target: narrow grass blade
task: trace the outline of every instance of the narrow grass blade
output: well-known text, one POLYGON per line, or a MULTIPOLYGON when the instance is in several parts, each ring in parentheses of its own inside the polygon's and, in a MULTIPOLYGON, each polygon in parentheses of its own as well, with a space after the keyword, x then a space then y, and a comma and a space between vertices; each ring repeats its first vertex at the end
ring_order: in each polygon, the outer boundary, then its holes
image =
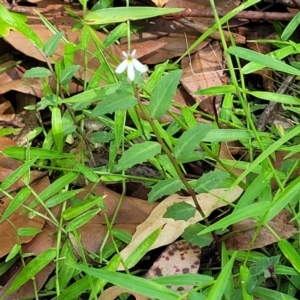
POLYGON ((300 257, 299 252, 297 252, 295 248, 286 240, 280 240, 278 244, 278 245, 282 252, 292 265, 299 273, 300 275, 300 257))

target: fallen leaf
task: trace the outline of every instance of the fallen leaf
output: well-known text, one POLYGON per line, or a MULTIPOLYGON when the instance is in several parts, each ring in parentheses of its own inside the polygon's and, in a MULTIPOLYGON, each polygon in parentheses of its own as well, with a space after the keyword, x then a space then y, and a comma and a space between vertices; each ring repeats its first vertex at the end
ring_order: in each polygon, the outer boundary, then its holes
MULTIPOLYGON (((148 271, 144 277, 147 278, 154 278, 162 276, 184 274, 197 274, 200 266, 200 258, 201 250, 198 246, 194 246, 184 240, 179 240, 169 245, 158 258, 151 267, 148 271)), ((182 294, 187 292, 191 290, 193 286, 172 286, 168 288, 178 291, 182 294)))
MULTIPOLYGON (((261 229, 252 246, 251 243, 252 239, 256 229, 257 221, 254 219, 250 218, 235 224, 231 226, 231 232, 236 232, 238 233, 226 240, 226 245, 229 250, 245 250, 261 248, 279 241, 264 225, 261 229)), ((296 225, 292 223, 289 223, 292 217, 291 213, 284 209, 275 217, 271 220, 268 224, 277 234, 280 238, 284 239, 288 239, 299 231, 296 225)))

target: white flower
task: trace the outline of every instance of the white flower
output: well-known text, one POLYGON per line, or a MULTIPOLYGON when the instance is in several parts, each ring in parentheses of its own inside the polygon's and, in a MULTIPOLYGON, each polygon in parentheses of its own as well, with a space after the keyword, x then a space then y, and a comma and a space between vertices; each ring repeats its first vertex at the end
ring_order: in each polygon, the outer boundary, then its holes
POLYGON ((124 51, 122 51, 122 53, 125 58, 125 60, 120 63, 116 69, 115 72, 119 74, 125 71, 126 67, 127 69, 127 75, 130 81, 134 81, 135 75, 135 70, 140 71, 138 72, 143 73, 147 72, 148 69, 146 65, 144 65, 135 58, 134 57, 136 53, 136 50, 134 49, 131 54, 124 51))

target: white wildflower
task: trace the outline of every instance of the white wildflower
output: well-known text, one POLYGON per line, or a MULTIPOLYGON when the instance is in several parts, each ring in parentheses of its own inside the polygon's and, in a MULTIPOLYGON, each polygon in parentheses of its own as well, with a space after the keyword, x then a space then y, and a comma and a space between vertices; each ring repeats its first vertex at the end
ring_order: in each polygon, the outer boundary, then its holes
POLYGON ((127 75, 130 81, 134 81, 135 75, 135 70, 140 71, 138 72, 143 73, 147 72, 148 69, 146 65, 144 65, 134 57, 136 53, 136 50, 134 49, 131 54, 124 51, 122 51, 122 53, 125 58, 125 60, 120 63, 116 69, 115 72, 119 74, 125 71, 126 68, 127 70, 127 75))

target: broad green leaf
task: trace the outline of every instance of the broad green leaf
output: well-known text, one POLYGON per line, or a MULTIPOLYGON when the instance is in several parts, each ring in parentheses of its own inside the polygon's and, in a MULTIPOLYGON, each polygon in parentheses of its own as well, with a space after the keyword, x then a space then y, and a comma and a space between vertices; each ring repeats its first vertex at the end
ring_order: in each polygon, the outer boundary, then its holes
POLYGON ((185 202, 177 202, 179 203, 175 203, 167 208, 167 210, 163 216, 165 218, 171 218, 175 220, 175 221, 182 220, 186 221, 191 218, 195 216, 196 210, 197 209, 193 206, 185 202))
POLYGON ((177 159, 183 159, 190 154, 196 149, 212 127, 212 125, 208 124, 200 124, 190 128, 182 134, 178 140, 177 141, 174 148, 174 154, 177 159))
POLYGON ((151 187, 151 191, 148 195, 148 203, 151 203, 165 195, 170 195, 175 193, 178 191, 182 188, 183 188, 183 184, 180 179, 174 178, 169 178, 160 181, 151 187))
POLYGON ((218 170, 214 171, 211 171, 202 175, 196 182, 194 188, 194 189, 198 194, 202 193, 206 193, 213 189, 229 187, 232 183, 232 181, 227 179, 231 178, 230 177, 230 175, 223 171, 218 170))
POLYGON ((35 67, 28 70, 23 74, 23 78, 44 78, 48 77, 52 75, 50 70, 46 68, 42 67, 35 67))
POLYGON ((72 206, 63 211, 62 216, 65 220, 69 220, 81 215, 90 209, 95 206, 103 206, 103 197, 101 196, 96 196, 98 197, 93 197, 90 199, 83 201, 72 206))
POLYGON ((67 224, 65 228, 66 232, 71 232, 75 230, 88 222, 98 214, 101 209, 99 208, 84 212, 77 217, 72 220, 67 224))
POLYGON ((4 298, 13 292, 17 290, 28 281, 30 280, 38 273, 47 266, 50 262, 54 260, 56 256, 56 249, 54 248, 49 248, 40 254, 28 263, 15 278, 11 284, 9 286, 4 295, 4 298))
POLYGON ((299 273, 300 275, 300 260, 299 249, 298 251, 286 240, 280 240, 278 244, 278 245, 280 249, 284 255, 289 261, 292 265, 299 273))
MULTIPOLYGON (((287 187, 278 194, 276 196, 273 201, 271 206, 266 217, 265 222, 266 223, 268 222, 281 212, 284 207, 288 204, 299 191, 300 177, 298 177, 290 183, 287 187)), ((299 214, 299 212, 293 219, 297 216, 298 218, 299 214)))
MULTIPOLYGON (((203 139, 204 142, 223 142, 241 140, 246 139, 250 139, 255 137, 253 132, 247 130, 237 129, 211 129, 203 139)), ((270 134, 261 133, 263 137, 264 136, 268 136, 270 134)))
MULTIPOLYGON (((2 3, 1 5, 0 3, 0 19, 4 20, 4 24, 0 22, 0 26, 4 25, 7 29, 7 25, 10 25, 10 29, 11 28, 20 32, 26 37, 34 44, 38 46, 42 50, 44 45, 43 43, 39 37, 26 23, 27 19, 25 16, 18 13, 9 12, 2 3)), ((4 33, 6 32, 4 28, 4 33)), ((0 30, 3 30, 2 27, 0 30)))
POLYGON ((115 111, 122 110, 122 111, 135 106, 137 104, 137 100, 134 95, 125 91, 118 91, 121 93, 117 93, 117 92, 113 95, 109 97, 107 97, 103 100, 101 100, 93 110, 90 117, 95 118, 102 115, 114 113, 115 111))
MULTIPOLYGON (((265 67, 286 73, 298 76, 300 75, 300 71, 293 67, 279 60, 251 50, 235 46, 232 46, 228 48, 228 52, 239 57, 248 61, 255 62, 262 65, 264 67, 265 67)), ((242 68, 242 73, 246 74, 244 70, 242 68)))
POLYGON ((178 300, 179 294, 172 290, 164 286, 149 280, 139 277, 128 274, 126 274, 88 267, 80 265, 74 265, 74 268, 92 276, 106 281, 112 283, 112 284, 129 290, 133 292, 139 293, 145 296, 156 299, 167 300, 178 300))
POLYGON ((99 176, 90 168, 82 164, 78 163, 75 164, 76 168, 84 175, 85 179, 86 177, 89 181, 94 182, 98 182, 99 180, 99 176))
POLYGON ((300 12, 298 12, 288 24, 283 31, 281 36, 281 40, 286 41, 290 38, 290 37, 295 31, 298 27, 300 23, 300 12))
POLYGON ((128 28, 127 27, 127 23, 121 23, 109 32, 108 36, 106 38, 103 42, 103 44, 107 47, 108 47, 117 41, 122 37, 126 36, 128 28))
POLYGON ((249 218, 249 216, 254 217, 260 216, 268 211, 270 207, 270 203, 268 202, 258 202, 247 206, 247 209, 242 208, 233 212, 233 213, 223 218, 219 221, 213 224, 205 229, 201 232, 199 233, 200 235, 213 231, 221 229, 224 229, 233 224, 249 218))
POLYGON ((62 32, 58 32, 49 39, 46 43, 44 47, 44 51, 47 56, 50 56, 54 54, 58 47, 59 43, 61 39, 64 34, 64 32, 60 31, 62 32))
POLYGON ((19 244, 15 244, 11 250, 10 252, 5 259, 5 262, 8 262, 9 261, 18 255, 21 248, 21 245, 19 244))
POLYGON ((261 174, 255 178, 255 179, 248 187, 245 191, 241 198, 239 200, 234 210, 236 211, 236 210, 248 207, 248 205, 254 202, 254 201, 262 192, 267 186, 270 182, 271 179, 273 175, 273 173, 268 170, 267 171, 263 170, 261 174))
POLYGON ((117 238, 121 241, 127 244, 129 244, 130 243, 132 239, 132 235, 125 231, 121 229, 113 228, 111 231, 112 235, 117 238))
POLYGON ((198 274, 190 274, 185 274, 171 275, 152 278, 150 280, 166 286, 171 285, 177 285, 181 286, 186 285, 190 285, 197 286, 206 285, 213 282, 214 278, 210 276, 206 275, 198 274))
MULTIPOLYGON (((293 46, 289 45, 289 46, 284 47, 276 50, 265 55, 272 57, 278 60, 281 60, 290 55, 296 53, 296 51, 293 46)), ((250 62, 243 67, 244 74, 249 74, 261 69, 265 67, 264 66, 255 62, 250 62)))
POLYGON ((65 191, 56 195, 52 197, 48 200, 45 203, 46 207, 51 208, 57 205, 70 199, 83 190, 79 189, 77 190, 75 190, 65 191))
POLYGON ((72 182, 77 179, 77 178, 79 174, 77 173, 72 173, 70 172, 58 178, 39 194, 39 199, 44 202, 44 201, 48 199, 55 194, 58 193, 72 182))
POLYGON ((35 163, 36 159, 33 159, 25 163, 19 167, 15 170, 3 180, 0 186, 1 189, 4 190, 8 189, 12 184, 13 184, 30 169, 31 166, 35 163))
POLYGON ((223 295, 226 287, 228 278, 230 278, 232 270, 233 264, 235 260, 236 254, 236 252, 234 252, 231 258, 227 264, 222 268, 221 272, 218 277, 214 284, 213 284, 211 289, 207 297, 207 300, 219 300, 223 299, 223 295))
POLYGON ((197 91, 192 94, 197 95, 211 95, 215 96, 216 95, 220 95, 227 94, 236 93, 236 87, 233 85, 223 85, 219 86, 216 86, 203 89, 197 91))
POLYGON ((118 163, 117 168, 119 170, 125 170, 137 164, 147 161, 147 160, 152 158, 161 152, 161 146, 159 143, 150 141, 145 141, 145 142, 137 144, 134 145, 124 152, 121 158, 118 163))
POLYGON ((112 8, 107 8, 94 11, 89 13, 85 15, 84 22, 91 25, 95 25, 116 23, 123 22, 129 20, 137 20, 150 18, 167 14, 171 14, 185 10, 181 8, 163 8, 141 7, 114 7, 112 8))
POLYGON ((247 92, 247 94, 249 94, 257 98, 261 99, 275 102, 280 103, 294 105, 298 105, 300 104, 300 100, 296 97, 289 95, 277 93, 265 92, 259 91, 255 91, 253 92, 247 92))
POLYGON ((257 287, 254 292, 253 295, 259 299, 266 300, 280 300, 278 299, 287 300, 298 300, 298 298, 295 298, 287 294, 276 291, 269 288, 257 287))
POLYGON ((8 206, 4 212, 1 218, 0 222, 2 222, 6 219, 20 207, 28 198, 31 194, 31 189, 27 187, 25 187, 18 192, 10 202, 8 206))
POLYGON ((148 108, 150 115, 153 119, 157 119, 163 116, 170 107, 172 101, 176 92, 177 87, 179 83, 180 78, 182 74, 182 70, 177 70, 169 73, 161 78, 155 86, 151 96, 150 102, 147 108, 148 108))
POLYGON ((204 247, 208 246, 213 242, 213 238, 210 232, 201 236, 197 234, 202 231, 202 230, 206 228, 204 225, 197 223, 196 224, 192 224, 185 229, 182 235, 183 238, 188 242, 193 245, 197 245, 199 247, 204 247))
POLYGON ((63 69, 60 75, 60 83, 63 85, 65 85, 69 83, 74 75, 79 70, 81 66, 79 65, 70 65, 72 66, 67 66, 67 67, 63 69))
POLYGON ((30 158, 35 159, 62 159, 66 158, 71 159, 77 157, 73 154, 67 153, 62 153, 57 151, 39 148, 34 148, 32 147, 28 149, 24 147, 18 147, 14 146, 12 147, 8 147, 3 150, 3 153, 7 156, 18 159, 23 160, 25 160, 27 156, 26 155, 27 150, 28 150, 30 154, 30 158))
MULTIPOLYGON (((69 98, 65 99, 59 101, 59 104, 67 103, 71 103, 92 102, 103 98, 106 96, 113 94, 121 87, 121 83, 117 83, 115 84, 108 85, 101 87, 99 87, 82 92, 69 98)), ((126 85, 129 87, 130 89, 130 85, 126 85)))
POLYGON ((59 108, 57 107, 53 107, 51 116, 52 120, 51 122, 52 126, 52 132, 55 143, 58 151, 61 152, 62 152, 63 146, 63 128, 62 123, 61 112, 59 108))
POLYGON ((146 254, 154 243, 160 234, 162 229, 163 228, 158 228, 143 240, 137 248, 133 251, 131 253, 128 257, 125 262, 125 264, 127 268, 131 268, 137 264, 146 254))
POLYGON ((90 140, 90 142, 95 144, 98 143, 100 144, 109 142, 114 139, 114 134, 110 132, 104 131, 97 131, 92 134, 89 140, 90 140))
POLYGON ((36 235, 41 232, 43 231, 35 228, 19 228, 18 231, 18 235, 21 236, 31 236, 36 235))
POLYGON ((249 294, 248 291, 248 286, 250 278, 250 272, 247 266, 241 265, 240 268, 241 283, 242 289, 243 299, 248 300, 253 300, 253 295, 249 294))

